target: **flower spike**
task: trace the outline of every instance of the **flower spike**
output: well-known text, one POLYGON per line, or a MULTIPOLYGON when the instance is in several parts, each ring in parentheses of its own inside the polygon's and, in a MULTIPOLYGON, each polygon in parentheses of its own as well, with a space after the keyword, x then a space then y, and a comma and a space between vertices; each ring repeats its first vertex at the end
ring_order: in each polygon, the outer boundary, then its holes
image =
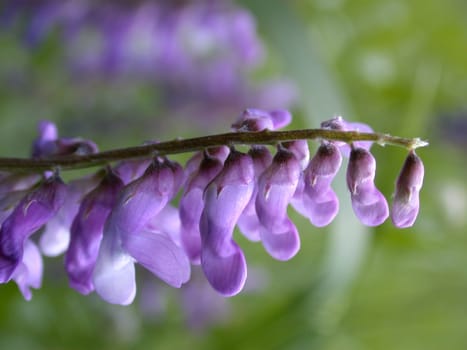
POLYGON ((72 288, 85 295, 94 291, 104 300, 110 303, 124 305, 131 304, 136 295, 135 262, 172 287, 180 287, 190 279, 192 264, 199 265, 211 287, 223 296, 233 296, 243 290, 247 276, 247 263, 242 249, 233 238, 235 225, 249 241, 260 242, 269 255, 278 260, 290 260, 300 250, 300 238, 297 228, 288 215, 289 203, 316 227, 326 226, 336 217, 340 203, 331 185, 341 165, 343 156, 349 156, 346 178, 354 213, 363 224, 373 227, 382 224, 389 215, 388 202, 375 185, 376 162, 369 150, 373 143, 400 146, 410 151, 396 182, 391 214, 393 225, 399 228, 412 227, 419 211, 419 193, 423 183, 424 169, 422 161, 415 153, 415 148, 428 145, 418 138, 410 139, 374 132, 366 124, 346 122, 341 116, 322 123, 319 129, 277 131, 291 121, 290 113, 283 110, 268 111, 250 108, 244 111, 229 133, 163 142, 150 142, 141 146, 98 152, 94 143, 80 138, 59 139, 57 129, 52 122, 41 122, 31 159, 0 158, 0 284, 14 280, 27 301, 32 297, 31 289, 41 286, 43 265, 41 253, 53 257, 65 252, 65 268, 72 288), (83 178, 76 179, 65 185, 58 176, 58 171, 103 165, 108 167, 83 178), (184 167, 167 156, 183 152, 195 152, 184 167), (321 143, 311 161, 308 140, 316 140, 321 143), (38 247, 29 237, 44 226, 38 247), (235 145, 250 146, 247 154, 235 149, 235 145), (277 146, 275 156, 271 152, 271 146, 277 146), (179 207, 174 206, 180 193, 179 207))

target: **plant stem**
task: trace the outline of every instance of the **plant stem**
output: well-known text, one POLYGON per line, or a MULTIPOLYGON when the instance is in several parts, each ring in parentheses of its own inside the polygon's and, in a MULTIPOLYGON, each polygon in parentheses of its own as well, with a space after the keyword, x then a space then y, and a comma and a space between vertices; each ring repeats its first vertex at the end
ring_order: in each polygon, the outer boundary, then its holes
POLYGON ((38 172, 57 169, 65 170, 94 167, 117 161, 199 151, 207 148, 225 145, 229 146, 238 145, 252 145, 257 144, 272 145, 282 142, 302 139, 317 140, 331 140, 351 143, 357 141, 372 141, 382 145, 388 144, 403 147, 409 150, 429 145, 428 143, 417 138, 413 139, 397 137, 380 133, 362 133, 354 131, 343 131, 323 129, 300 129, 302 130, 280 131, 245 132, 235 132, 199 137, 181 140, 176 140, 133 147, 117 149, 86 155, 58 156, 45 159, 15 158, 0 158, 0 170, 28 172, 38 172))

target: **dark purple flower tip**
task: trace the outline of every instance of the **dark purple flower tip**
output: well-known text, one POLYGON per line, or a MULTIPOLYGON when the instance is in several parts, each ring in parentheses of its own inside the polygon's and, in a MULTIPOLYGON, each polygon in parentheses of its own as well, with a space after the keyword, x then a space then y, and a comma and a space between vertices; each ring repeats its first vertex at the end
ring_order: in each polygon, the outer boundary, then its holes
POLYGON ((222 161, 206 153, 197 171, 193 173, 187 184, 180 201, 180 217, 182 225, 181 234, 182 244, 191 261, 196 264, 200 264, 201 244, 201 238, 199 230, 199 224, 202 211, 204 206, 203 195, 205 188, 222 169, 223 165, 222 161))
POLYGON ((406 159, 396 182, 396 186, 391 214, 391 218, 394 225, 399 228, 411 227, 415 221, 419 211, 419 193, 423 184, 424 172, 424 167, 420 158, 416 155, 415 151, 411 151, 406 159))
POLYGON ((268 228, 267 230, 263 225, 260 236, 266 251, 275 259, 283 261, 289 260, 297 254, 300 248, 300 238, 297 229, 291 220, 287 217, 285 217, 280 225, 268 228))
POLYGON ((350 154, 346 177, 348 187, 351 193, 354 194, 357 192, 357 187, 363 184, 368 183, 373 183, 375 177, 376 167, 376 162, 374 158, 371 153, 366 150, 362 148, 353 148, 350 154))
POLYGON ((242 114, 239 119, 231 127, 236 131, 242 131, 257 132, 267 130, 275 130, 283 127, 289 124, 292 118, 289 112, 285 110, 276 110, 268 111, 257 109, 246 109, 242 114))
POLYGON ((32 297, 31 288, 37 289, 41 287, 42 281, 43 266, 42 257, 36 245, 31 240, 26 240, 24 243, 24 254, 22 260, 14 271, 12 278, 17 284, 24 298, 29 301, 32 297))
POLYGON ((63 204, 66 196, 66 186, 57 175, 45 180, 38 188, 27 194, 18 204, 9 216, 5 219, 0 230, 0 283, 4 283, 10 280, 14 271, 23 258, 24 247, 24 241, 54 216, 63 204))
POLYGON ((304 173, 304 180, 307 185, 314 187, 319 180, 323 186, 327 183, 328 187, 341 166, 342 158, 338 148, 332 143, 326 143, 321 144, 316 153, 310 162, 304 173))
POLYGON ((70 282, 70 286, 83 294, 88 294, 94 290, 92 279, 93 268, 96 262, 105 222, 109 214, 119 192, 124 185, 120 178, 110 170, 96 188, 84 197, 71 227, 70 243, 65 256, 65 266, 70 282))

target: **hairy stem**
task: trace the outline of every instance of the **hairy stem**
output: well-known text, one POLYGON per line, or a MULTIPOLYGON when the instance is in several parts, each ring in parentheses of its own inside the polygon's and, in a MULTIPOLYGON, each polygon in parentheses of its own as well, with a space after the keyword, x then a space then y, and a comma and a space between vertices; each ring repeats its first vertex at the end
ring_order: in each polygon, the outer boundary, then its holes
POLYGON ((256 144, 273 145, 280 142, 297 140, 301 139, 318 140, 322 139, 340 141, 351 143, 357 141, 372 141, 382 145, 393 145, 411 149, 427 146, 428 143, 417 138, 413 139, 397 137, 380 133, 362 133, 354 131, 344 131, 321 129, 301 129, 303 130, 248 132, 234 132, 180 140, 176 140, 133 147, 117 149, 86 155, 80 155, 53 157, 45 159, 15 158, 0 158, 0 170, 30 172, 38 172, 57 169, 64 170, 86 168, 107 164, 116 161, 151 157, 159 155, 166 155, 198 151, 206 148, 224 145, 251 145, 256 144))

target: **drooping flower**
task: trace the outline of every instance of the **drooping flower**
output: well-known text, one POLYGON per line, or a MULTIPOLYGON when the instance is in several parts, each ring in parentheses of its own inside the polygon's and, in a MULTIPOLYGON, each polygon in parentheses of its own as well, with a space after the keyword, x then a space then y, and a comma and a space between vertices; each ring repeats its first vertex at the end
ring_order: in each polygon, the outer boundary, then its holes
POLYGON ((376 161, 368 150, 361 148, 352 148, 349 159, 347 171, 347 185, 350 192, 353 209, 356 215, 362 223, 368 226, 376 226, 381 224, 386 220, 389 215, 389 211, 387 202, 384 196, 376 187, 374 182, 376 167, 376 161))
POLYGON ((201 265, 208 281, 216 291, 226 296, 231 296, 240 292, 245 283, 247 272, 245 257, 241 249, 232 238, 234 228, 242 212, 247 205, 253 192, 254 182, 254 173, 253 162, 251 156, 232 150, 225 162, 223 169, 205 190, 205 203, 200 222, 200 230, 202 242, 201 265))
POLYGON ((394 225, 399 228, 405 228, 413 225, 419 212, 419 193, 423 184, 424 174, 424 167, 420 158, 416 155, 415 151, 411 150, 408 155, 397 179, 391 214, 391 218, 394 225))
POLYGON ((270 255, 279 260, 287 260, 291 258, 298 252, 300 245, 300 241, 297 229, 291 220, 287 217, 287 207, 293 196, 296 190, 300 176, 300 163, 293 153, 280 146, 271 164, 264 172, 258 180, 258 193, 256 199, 256 211, 263 228, 260 232, 261 241, 266 250, 270 255))
POLYGON ((248 204, 240 216, 237 223, 241 233, 251 241, 258 241, 261 239, 260 232, 264 226, 260 222, 256 212, 256 199, 258 191, 258 180, 261 175, 270 165, 273 158, 268 148, 264 146, 252 146, 248 153, 253 160, 254 172, 254 180, 255 186, 252 195, 248 204))
POLYGON ((337 196, 331 187, 331 183, 340 167, 342 160, 341 154, 337 146, 331 142, 323 142, 305 170, 303 176, 303 187, 294 197, 292 203, 297 211, 309 219, 312 224, 318 227, 326 226, 334 219, 338 212, 339 208, 339 202, 337 196))
POLYGON ((8 282, 11 279, 14 272, 23 259, 25 241, 28 238, 56 214, 64 202, 66 193, 66 187, 59 177, 55 175, 45 180, 39 187, 27 194, 18 204, 9 216, 5 220, 2 225, 0 231, 0 283, 8 282))
POLYGON ((83 294, 88 294, 95 289, 92 282, 92 276, 102 238, 105 222, 109 214, 119 192, 123 186, 122 180, 109 169, 98 186, 84 197, 71 226, 70 243, 65 256, 65 266, 70 282, 70 286, 83 294))
POLYGON ((204 190, 214 177, 222 170, 223 164, 223 159, 224 152, 212 154, 206 150, 198 169, 192 176, 186 185, 185 190, 180 200, 180 217, 182 226, 181 235, 182 242, 184 249, 191 261, 195 264, 200 264, 201 246, 201 236, 199 230, 200 220, 204 205, 203 196, 204 190), (221 159, 215 155, 217 154, 221 155, 221 159))
POLYGON ((170 236, 162 232, 157 233, 146 230, 147 224, 164 208, 174 195, 179 181, 176 168, 164 159, 155 159, 145 172, 142 177, 125 186, 119 195, 115 204, 105 224, 103 237, 93 275, 93 282, 96 292, 105 300, 111 303, 126 305, 133 301, 136 291, 134 262, 137 262, 170 285, 175 287, 179 287, 188 280, 190 273, 189 261, 182 249, 174 243, 170 236))

